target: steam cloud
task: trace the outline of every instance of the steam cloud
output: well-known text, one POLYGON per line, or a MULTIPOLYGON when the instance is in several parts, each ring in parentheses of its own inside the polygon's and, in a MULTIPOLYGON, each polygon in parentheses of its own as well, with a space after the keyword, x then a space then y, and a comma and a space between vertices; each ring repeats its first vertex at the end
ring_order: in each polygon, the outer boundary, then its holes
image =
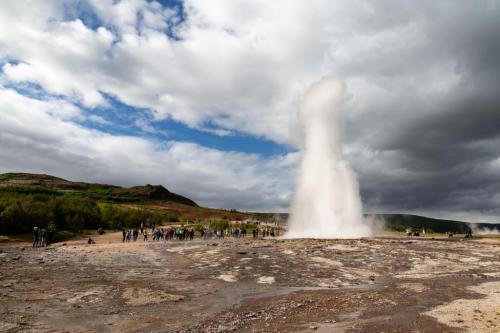
POLYGON ((500 235, 500 230, 493 227, 492 228, 484 227, 480 227, 475 224, 468 224, 469 228, 472 230, 473 234, 482 235, 500 235))
POLYGON ((291 207, 288 231, 285 238, 356 238, 372 235, 371 229, 363 220, 362 207, 358 185, 355 174, 343 158, 340 136, 339 119, 339 107, 343 101, 345 87, 343 83, 333 79, 324 79, 310 86, 304 98, 300 115, 305 131, 305 143, 302 153, 302 160, 297 185, 297 189, 291 207))

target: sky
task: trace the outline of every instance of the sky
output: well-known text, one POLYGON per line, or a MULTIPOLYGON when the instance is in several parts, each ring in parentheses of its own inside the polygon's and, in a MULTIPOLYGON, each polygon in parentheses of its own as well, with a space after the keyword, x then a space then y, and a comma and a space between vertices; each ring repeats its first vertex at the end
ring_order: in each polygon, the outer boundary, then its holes
POLYGON ((0 172, 25 172, 46 173, 71 180, 108 183, 127 186, 149 183, 161 184, 206 206, 241 210, 287 212, 292 197, 304 134, 298 116, 301 99, 310 85, 326 76, 345 81, 347 92, 342 107, 343 153, 358 176, 364 212, 409 213, 471 221, 500 222, 500 1, 424 1, 279 0, 275 1, 207 0, 166 1, 126 0, 68 0, 36 1, 8 0, 0 1, 0 172))

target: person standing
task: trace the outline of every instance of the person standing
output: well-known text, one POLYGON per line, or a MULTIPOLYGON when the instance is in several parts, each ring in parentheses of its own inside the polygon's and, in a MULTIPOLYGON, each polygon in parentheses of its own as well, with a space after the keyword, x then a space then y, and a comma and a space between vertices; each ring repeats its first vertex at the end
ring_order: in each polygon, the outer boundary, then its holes
POLYGON ((33 232, 33 247, 37 247, 39 242, 39 234, 38 227, 35 226, 33 232))

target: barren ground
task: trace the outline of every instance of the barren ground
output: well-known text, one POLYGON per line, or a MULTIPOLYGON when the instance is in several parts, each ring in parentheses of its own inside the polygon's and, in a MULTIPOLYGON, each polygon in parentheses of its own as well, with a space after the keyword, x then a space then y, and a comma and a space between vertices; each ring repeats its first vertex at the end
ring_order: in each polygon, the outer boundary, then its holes
POLYGON ((0 247, 0 331, 18 332, 308 332, 500 332, 500 244, 496 242, 392 238, 349 240, 224 240, 121 243, 121 235, 117 233, 96 237, 97 245, 86 245, 82 240, 35 249, 21 244, 0 247))

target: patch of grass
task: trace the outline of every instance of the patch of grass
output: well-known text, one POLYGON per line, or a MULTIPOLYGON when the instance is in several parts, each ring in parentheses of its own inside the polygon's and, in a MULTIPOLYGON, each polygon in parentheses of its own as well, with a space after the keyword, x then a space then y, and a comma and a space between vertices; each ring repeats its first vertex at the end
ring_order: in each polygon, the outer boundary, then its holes
POLYGON ((82 234, 78 234, 73 232, 62 230, 64 231, 56 231, 53 236, 52 241, 53 242, 59 242, 63 241, 68 240, 77 236, 78 235, 83 235, 83 232, 82 234))
POLYGON ((32 235, 30 234, 21 234, 19 235, 0 235, 0 243, 18 242, 25 241, 31 241, 32 239, 32 235))
POLYGON ((109 188, 95 187, 90 187, 85 191, 88 193, 92 194, 107 195, 111 195, 113 194, 113 190, 109 188))
POLYGON ((17 194, 22 195, 38 194, 57 195, 61 195, 62 193, 58 191, 46 188, 40 187, 34 187, 12 186, 1 186, 0 189, 0 193, 12 193, 13 195, 17 194))
POLYGON ((8 179, 12 178, 13 174, 11 173, 3 173, 5 174, 0 174, 0 181, 10 180, 8 179))

